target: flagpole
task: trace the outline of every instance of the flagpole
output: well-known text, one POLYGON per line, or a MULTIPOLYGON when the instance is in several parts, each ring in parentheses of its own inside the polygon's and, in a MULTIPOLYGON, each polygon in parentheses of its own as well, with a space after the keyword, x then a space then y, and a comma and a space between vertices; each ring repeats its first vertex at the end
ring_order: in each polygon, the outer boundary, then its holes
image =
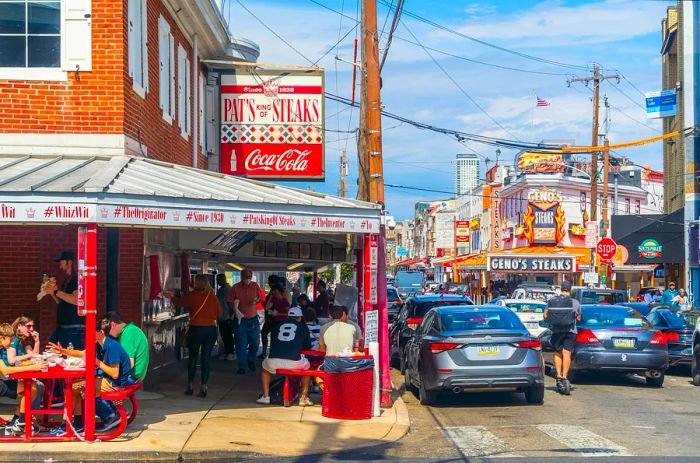
POLYGON ((533 138, 533 142, 537 142, 536 138, 534 134, 534 115, 535 109, 537 105, 537 95, 534 89, 532 89, 534 95, 536 99, 536 104, 532 106, 531 111, 531 130, 533 138))

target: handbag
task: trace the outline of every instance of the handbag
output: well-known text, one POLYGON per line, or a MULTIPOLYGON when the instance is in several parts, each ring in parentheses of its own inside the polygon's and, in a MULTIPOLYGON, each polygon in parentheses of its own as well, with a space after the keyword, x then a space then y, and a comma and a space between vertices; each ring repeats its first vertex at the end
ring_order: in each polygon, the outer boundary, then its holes
MULTIPOLYGON (((187 345, 188 336, 189 328, 189 324, 183 327, 180 331, 180 342, 181 346, 186 347, 187 345)), ((211 293, 212 292, 208 292, 201 306, 195 311, 190 320, 194 318, 203 308, 206 304, 206 303, 211 293)))

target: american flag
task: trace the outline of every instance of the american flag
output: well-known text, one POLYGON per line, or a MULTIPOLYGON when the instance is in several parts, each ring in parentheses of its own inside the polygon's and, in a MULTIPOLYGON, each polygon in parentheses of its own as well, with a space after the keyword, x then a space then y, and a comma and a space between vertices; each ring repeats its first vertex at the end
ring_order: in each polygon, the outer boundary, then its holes
POLYGON ((536 97, 536 106, 539 107, 550 106, 550 102, 544 99, 542 99, 538 97, 536 97))

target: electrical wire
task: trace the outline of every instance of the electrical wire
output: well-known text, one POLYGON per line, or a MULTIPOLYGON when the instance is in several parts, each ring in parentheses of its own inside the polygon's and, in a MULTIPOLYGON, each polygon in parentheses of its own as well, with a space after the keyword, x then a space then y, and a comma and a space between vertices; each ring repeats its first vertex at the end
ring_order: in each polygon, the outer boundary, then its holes
POLYGON ((404 0, 398 0, 390 28, 387 40, 380 63, 379 70, 381 75, 381 71, 382 71, 389 52, 394 34, 399 23, 404 4, 404 0))

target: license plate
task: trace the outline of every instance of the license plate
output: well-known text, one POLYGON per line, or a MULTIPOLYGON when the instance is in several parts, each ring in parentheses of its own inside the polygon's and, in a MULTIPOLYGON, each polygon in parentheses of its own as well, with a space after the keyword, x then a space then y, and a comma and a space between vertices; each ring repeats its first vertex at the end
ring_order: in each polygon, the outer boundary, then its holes
POLYGON ((614 347, 619 348, 634 348, 636 342, 636 338, 613 338, 613 343, 614 347))
POLYGON ((479 346, 478 345, 477 350, 478 355, 497 355, 501 352, 499 346, 479 346))

